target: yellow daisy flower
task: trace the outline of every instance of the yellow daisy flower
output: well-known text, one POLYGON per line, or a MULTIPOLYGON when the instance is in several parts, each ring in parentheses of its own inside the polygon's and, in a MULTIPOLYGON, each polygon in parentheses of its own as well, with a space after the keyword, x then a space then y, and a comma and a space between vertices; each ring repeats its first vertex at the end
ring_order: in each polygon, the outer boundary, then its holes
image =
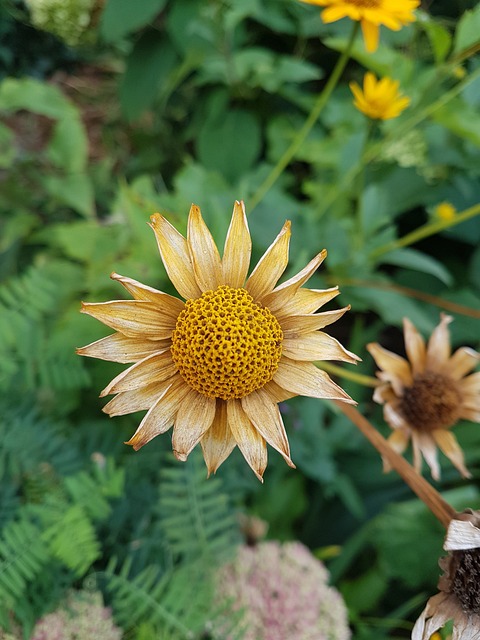
MULTIPOLYGON (((437 445, 464 477, 471 477, 465 466, 463 453, 455 437, 450 430, 461 418, 480 423, 480 372, 466 376, 480 360, 480 354, 467 347, 459 348, 452 356, 448 326, 452 317, 442 314, 441 321, 432 334, 427 345, 415 327, 408 319, 404 318, 404 339, 408 360, 385 349, 376 343, 368 344, 367 348, 381 370, 377 375, 383 383, 375 389, 373 399, 384 406, 384 418, 394 430, 388 441, 399 454, 404 452, 411 437, 412 442, 415 468, 420 471, 422 453, 435 480, 440 479, 440 470, 437 459, 437 445)), ((384 462, 385 469, 389 470, 388 465, 384 462)))
POLYGON ((379 26, 383 25, 392 30, 396 31, 415 20, 414 10, 420 5, 420 0, 301 0, 306 3, 326 7, 321 14, 323 22, 330 23, 345 17, 360 22, 367 51, 374 52, 378 48, 379 38, 379 26))
POLYGON ((434 212, 435 216, 439 218, 440 220, 445 221, 450 221, 454 220, 457 214, 457 210, 451 203, 447 202, 442 202, 435 207, 434 212))
POLYGON ((377 80, 373 73, 367 72, 364 77, 363 86, 363 91, 356 82, 350 82, 349 86, 354 96, 354 106, 360 111, 370 118, 375 119, 387 120, 397 117, 410 103, 410 99, 401 95, 398 90, 399 86, 399 82, 387 77, 377 80))
POLYGON ((339 287, 323 290, 302 288, 327 256, 324 249, 297 275, 276 286, 288 263, 290 224, 288 220, 247 279, 251 250, 251 240, 243 203, 236 201, 226 239, 222 259, 197 206, 192 205, 189 215, 186 240, 161 214, 152 215, 150 225, 155 234, 161 257, 170 280, 186 302, 133 280, 114 273, 111 277, 121 283, 135 299, 82 304, 82 311, 116 330, 114 334, 79 349, 78 354, 133 365, 121 373, 102 391, 101 396, 117 394, 103 409, 110 416, 148 410, 129 443, 137 450, 173 425, 172 445, 175 456, 183 462, 199 441, 209 473, 214 472, 237 445, 260 481, 267 464, 267 441, 293 467, 287 437, 277 402, 298 395, 354 402, 328 375, 313 364, 315 360, 337 360, 354 363, 359 359, 321 329, 340 318, 350 307, 319 313, 314 312, 337 295, 339 287))

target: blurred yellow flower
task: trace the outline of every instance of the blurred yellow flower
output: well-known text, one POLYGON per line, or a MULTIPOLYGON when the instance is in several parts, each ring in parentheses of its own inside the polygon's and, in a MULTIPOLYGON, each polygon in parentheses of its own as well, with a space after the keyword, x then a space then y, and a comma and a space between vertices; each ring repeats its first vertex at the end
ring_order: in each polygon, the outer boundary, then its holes
POLYGON ((451 203, 447 202, 442 202, 435 207, 434 212, 435 216, 444 221, 450 221, 454 219, 457 213, 456 209, 451 203))
POLYGON ((420 0, 300 0, 306 3, 314 5, 326 7, 321 14, 322 20, 326 23, 333 22, 345 17, 360 22, 367 51, 374 52, 378 48, 379 36, 379 26, 383 25, 392 30, 398 30, 415 20, 414 10, 420 5, 420 0))
MULTIPOLYGON (((373 399, 384 406, 384 417, 394 431, 387 441, 398 453, 404 453, 411 438, 413 448, 414 466, 420 473, 422 454, 425 459, 435 480, 440 479, 440 469, 437 459, 437 447, 445 454, 464 477, 471 477, 465 466, 463 452, 450 429, 460 420, 464 419, 480 423, 480 372, 469 374, 480 360, 480 354, 469 347, 461 347, 451 355, 450 337, 448 326, 453 318, 442 313, 441 322, 434 330, 427 344, 409 319, 404 318, 404 337, 407 359, 385 349, 375 342, 366 346, 380 370, 376 375, 382 382, 375 390, 373 399)), ((389 465, 384 461, 384 470, 389 471, 389 465)))
POLYGON ((355 363, 359 359, 321 329, 343 316, 348 308, 318 313, 314 313, 339 293, 337 287, 325 290, 302 288, 327 256, 325 250, 316 255, 303 270, 276 287, 288 263, 290 223, 286 223, 248 278, 251 250, 251 240, 243 203, 236 201, 222 258, 197 206, 191 206, 185 239, 160 213, 151 216, 151 224, 167 274, 184 301, 116 273, 110 276, 124 286, 134 299, 97 303, 83 303, 81 310, 117 331, 113 334, 77 350, 82 355, 123 363, 134 363, 107 385, 100 395, 117 394, 102 410, 112 416, 148 410, 129 443, 136 450, 173 426, 172 445, 175 456, 183 462, 195 446, 200 442, 209 474, 215 471, 237 445, 260 481, 267 464, 267 441, 292 467, 288 440, 277 403, 296 395, 352 401, 350 397, 313 363, 318 360, 337 360, 355 363))
POLYGON ((354 106, 360 111, 370 118, 375 119, 387 120, 397 117, 410 103, 410 99, 400 94, 398 90, 399 86, 399 82, 387 77, 377 80, 373 73, 367 72, 364 77, 363 86, 363 91, 356 82, 351 82, 349 85, 354 97, 354 106))

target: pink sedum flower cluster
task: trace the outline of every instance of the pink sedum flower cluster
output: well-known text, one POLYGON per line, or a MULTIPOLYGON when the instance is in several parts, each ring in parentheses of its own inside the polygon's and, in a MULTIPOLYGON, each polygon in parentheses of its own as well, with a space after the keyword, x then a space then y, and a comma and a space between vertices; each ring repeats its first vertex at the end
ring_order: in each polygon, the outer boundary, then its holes
MULTIPOLYGON (((348 640, 351 636, 347 620, 347 611, 341 595, 328 584, 329 575, 323 564, 301 543, 293 542, 281 544, 275 541, 266 541, 253 546, 240 546, 235 560, 221 568, 217 589, 222 599, 231 602, 231 610, 242 612, 241 628, 246 630, 243 640, 348 640)), ((226 638, 220 631, 219 637, 226 638)))

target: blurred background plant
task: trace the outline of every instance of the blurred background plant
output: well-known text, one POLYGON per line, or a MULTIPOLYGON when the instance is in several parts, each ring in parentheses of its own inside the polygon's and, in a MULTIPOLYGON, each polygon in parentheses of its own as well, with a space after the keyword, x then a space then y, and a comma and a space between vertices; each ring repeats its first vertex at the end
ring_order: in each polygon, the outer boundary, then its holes
MULTIPOLYGON (((336 408, 319 400, 295 399, 282 406, 297 471, 272 456, 261 487, 236 453, 208 482, 201 458, 193 456, 185 465, 172 461, 167 441, 158 438, 137 454, 122 445, 139 421, 135 415, 107 421, 95 392, 121 370, 115 364, 76 358, 74 348, 101 337, 97 323, 78 314, 80 299, 95 301, 122 295, 107 276, 114 270, 171 292, 146 221, 157 210, 183 229, 191 202, 199 204, 217 241, 223 239, 235 199, 245 199, 257 259, 273 239, 272 230, 292 219, 291 273, 325 246, 330 254, 313 287, 341 286, 340 306, 351 304, 353 311, 332 329, 343 344, 363 358, 355 376, 330 367, 382 433, 390 433, 371 397, 375 366, 364 346, 373 340, 402 353, 401 319, 407 315, 424 335, 431 333, 442 309, 453 315, 452 342, 479 348, 480 288, 480 148, 480 6, 467 0, 423 2, 414 24, 395 33, 382 27, 379 50, 368 54, 360 37, 355 39, 343 75, 302 144, 295 142, 349 39, 352 24, 346 20, 324 25, 319 8, 291 0, 185 0, 101 1, 4 0, 0 5, 0 472, 0 630, 29 639, 39 619, 60 610, 72 589, 100 590, 125 638, 166 640, 211 637, 217 620, 229 619, 215 598, 216 567, 232 558, 242 537, 238 514, 258 515, 268 523, 271 540, 300 540, 327 564, 331 579, 346 600, 354 639, 408 638, 413 621, 437 583, 443 529, 394 474, 383 475, 380 457, 336 408), (395 80, 411 104, 396 119, 372 121, 355 108, 348 82, 360 84, 366 71, 395 80)), ((441 491, 456 508, 480 505, 476 480, 466 482, 442 459, 441 491)), ((455 431, 475 480, 480 472, 480 442, 473 424, 461 423, 455 431)))

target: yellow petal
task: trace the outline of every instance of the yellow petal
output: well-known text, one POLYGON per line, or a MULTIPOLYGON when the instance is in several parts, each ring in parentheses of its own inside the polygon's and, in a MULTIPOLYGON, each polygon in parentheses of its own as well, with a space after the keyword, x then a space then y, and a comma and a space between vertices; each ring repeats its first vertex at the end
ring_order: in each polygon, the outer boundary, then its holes
MULTIPOLYGON (((403 454, 403 453, 407 447, 409 440, 409 436, 402 430, 395 430, 390 436, 387 440, 389 445, 399 454, 403 454)), ((386 458, 382 458, 383 464, 383 468, 384 472, 388 472, 392 470, 391 464, 386 458)))
POLYGON ((201 215, 200 208, 192 204, 188 218, 187 237, 187 241, 194 269, 195 276, 199 287, 203 292, 216 289, 222 281, 221 263, 220 258, 216 245, 210 232, 201 215))
POLYGON ((136 362, 156 352, 161 351, 170 345, 170 340, 154 341, 141 338, 129 338, 120 333, 114 333, 76 350, 77 354, 84 356, 92 357, 104 360, 122 363, 129 363, 136 362))
POLYGON ((171 385, 178 376, 175 376, 170 379, 162 382, 158 382, 151 384, 146 387, 120 393, 111 400, 103 407, 102 411, 110 416, 110 417, 132 413, 138 411, 149 410, 171 385))
POLYGON ((120 282, 131 295, 137 300, 152 302, 161 308, 162 313, 170 317, 175 321, 185 306, 184 302, 177 298, 148 286, 141 283, 133 279, 114 273, 109 276, 114 280, 120 282))
POLYGON ((185 461, 192 450, 205 434, 212 424, 215 415, 216 405, 216 399, 205 396, 191 389, 186 397, 184 397, 179 407, 175 422, 172 439, 172 444, 173 452, 177 459, 185 461))
POLYGON ((373 52, 377 50, 379 41, 379 28, 377 25, 363 19, 361 22, 362 32, 367 52, 373 52))
POLYGON ((469 478, 472 476, 465 466, 463 452, 458 443, 454 435, 449 431, 442 429, 432 430, 432 435, 436 443, 441 450, 465 478, 469 478))
POLYGON ((236 443, 227 421, 227 405, 225 401, 217 399, 215 416, 211 426, 204 435, 200 442, 209 475, 216 472, 219 467, 230 454, 235 447, 236 443))
POLYGON ((408 318, 404 318, 403 321, 405 347, 407 355, 411 365, 413 376, 424 372, 425 368, 426 354, 426 348, 424 340, 413 324, 408 318))
POLYGON ((167 316, 162 314, 156 305, 150 302, 131 300, 121 300, 98 303, 88 303, 82 302, 81 312, 91 316, 128 337, 155 340, 166 339, 171 337, 172 332, 175 327, 175 322, 167 316))
POLYGON ((343 316, 346 311, 350 310, 350 305, 340 309, 316 314, 298 315, 292 315, 282 319, 280 323, 284 334, 284 338, 294 338, 309 332, 321 329, 335 322, 343 316))
POLYGON ((382 375, 382 380, 389 380, 393 385, 397 395, 401 395, 403 387, 410 386, 413 384, 413 380, 411 370, 408 362, 400 356, 382 347, 377 343, 371 343, 367 345, 367 349, 374 359, 378 367, 384 371, 386 375, 382 375))
POLYGON ((357 404, 343 390, 331 380, 327 373, 317 368, 310 362, 300 362, 292 360, 282 356, 278 369, 273 379, 278 385, 295 394, 318 398, 342 400, 352 404, 357 404))
POLYGON ((282 343, 282 353, 290 359, 303 361, 326 360, 337 360, 356 364, 360 359, 354 354, 345 349, 336 339, 325 333, 320 331, 316 331, 291 339, 284 339, 282 343))
POLYGON ((265 440, 260 434, 247 416, 239 400, 232 400, 227 402, 227 411, 228 423, 234 438, 245 459, 254 472, 258 479, 263 483, 263 474, 267 465, 267 449, 265 440))
POLYGON ((462 380, 461 385, 462 394, 466 395, 473 394, 477 399, 480 404, 480 372, 475 373, 470 375, 462 380))
POLYGON ((179 375, 167 388, 145 416, 131 439, 124 444, 132 445, 135 450, 139 449, 155 437, 167 431, 172 426, 180 406, 191 389, 185 383, 179 375))
POLYGON ((233 288, 239 288, 243 287, 247 276, 250 262, 252 245, 243 201, 240 202, 236 201, 234 207, 231 222, 227 234, 225 242, 222 264, 223 274, 223 283, 233 288))
POLYGON ((480 408, 476 408, 462 407, 460 414, 460 418, 473 421, 474 422, 480 423, 480 408))
MULTIPOLYGON (((283 456, 288 465, 294 468, 295 466, 290 458, 290 452, 288 440, 278 406, 262 389, 259 389, 241 399, 241 406, 249 419, 264 439, 283 456)), ((233 434, 235 427, 231 426, 233 434)))
POLYGON ((200 297, 202 292, 196 281, 191 258, 186 239, 162 216, 157 213, 150 217, 150 225, 154 232, 161 257, 168 275, 171 281, 180 295, 187 299, 200 297))
MULTIPOLYGON (((314 258, 298 273, 294 276, 275 288, 271 293, 263 297, 262 303, 270 309, 274 313, 280 311, 289 305, 296 296, 300 288, 315 272, 326 257, 327 253, 324 249, 314 258)), ((301 310, 296 313, 302 313, 301 310)))
POLYGON ((261 301, 261 299, 272 291, 276 283, 283 273, 288 263, 288 254, 290 237, 291 233, 290 228, 290 222, 287 220, 277 237, 263 255, 245 284, 245 288, 251 295, 255 301, 261 301))
MULTIPOLYGON (((451 355, 450 334, 448 327, 448 324, 453 321, 452 317, 442 313, 440 324, 433 331, 429 340, 427 350, 427 369, 438 370, 446 365, 451 355)), ((444 372, 448 374, 448 366, 444 372)))
POLYGON ((455 380, 459 380, 467 373, 474 369, 480 360, 480 354, 472 349, 467 347, 461 347, 452 355, 448 363, 448 375, 452 377, 455 380))
POLYGON ((121 373, 115 378, 110 383, 101 393, 100 397, 110 394, 133 390, 157 382, 161 382, 173 376, 177 370, 176 366, 173 362, 171 357, 170 348, 160 353, 155 353, 143 359, 121 373))
POLYGON ((296 396, 296 394, 286 390, 282 387, 272 380, 271 380, 262 387, 263 391, 268 394, 275 403, 279 403, 289 399, 296 396))

